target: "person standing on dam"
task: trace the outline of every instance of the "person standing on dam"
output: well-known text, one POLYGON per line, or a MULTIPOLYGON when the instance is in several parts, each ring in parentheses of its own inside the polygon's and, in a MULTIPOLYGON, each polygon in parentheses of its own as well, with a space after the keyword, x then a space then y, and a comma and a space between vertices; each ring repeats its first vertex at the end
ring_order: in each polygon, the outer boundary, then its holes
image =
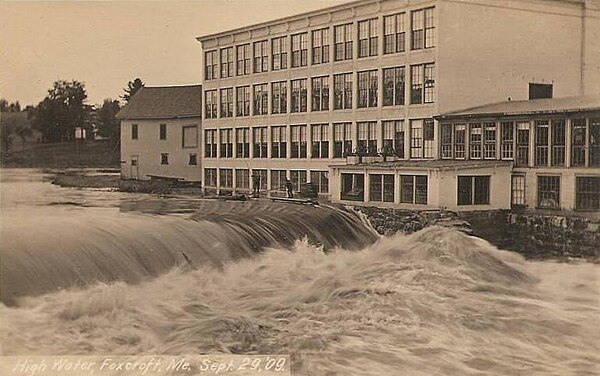
POLYGON ((260 191, 260 185, 261 179, 260 174, 259 174, 255 172, 252 174, 253 190, 253 196, 255 197, 259 197, 260 191))
POLYGON ((293 198, 293 185, 291 181, 292 180, 286 179, 285 186, 285 187, 287 191, 287 197, 289 198, 293 198))

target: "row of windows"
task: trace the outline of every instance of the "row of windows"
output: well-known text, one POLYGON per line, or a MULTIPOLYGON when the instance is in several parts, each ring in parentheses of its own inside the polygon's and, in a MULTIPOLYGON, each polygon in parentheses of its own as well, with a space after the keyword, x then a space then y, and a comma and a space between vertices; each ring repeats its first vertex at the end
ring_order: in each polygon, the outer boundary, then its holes
POLYGON ((271 101, 269 101, 269 85, 265 83, 205 91, 205 118, 225 118, 235 116, 240 117, 254 115, 267 115, 271 104, 271 114, 284 114, 288 112, 295 113, 308 111, 309 95, 310 89, 310 111, 329 111, 331 105, 334 110, 353 109, 353 90, 357 94, 356 107, 361 108, 379 107, 380 78, 382 83, 382 106, 396 106, 405 104, 407 86, 409 87, 409 103, 414 104, 433 103, 435 99, 435 64, 430 63, 410 66, 410 85, 407 85, 406 67, 402 66, 386 68, 379 70, 358 71, 356 75, 356 89, 353 84, 354 73, 333 74, 333 86, 331 91, 330 76, 323 76, 271 83, 271 101), (330 104, 330 97, 334 100, 330 104))
POLYGON ((212 129, 205 129, 205 158, 250 158, 250 154, 254 158, 308 158, 310 149, 310 158, 341 158, 351 155, 373 156, 377 155, 394 156, 402 159, 409 158, 434 158, 434 124, 432 119, 411 119, 408 128, 403 120, 386 120, 381 122, 371 121, 353 123, 347 122, 343 123, 281 126, 270 126, 212 129), (270 142, 268 136, 270 131, 270 142))
MULTIPOLYGON (((355 54, 354 41, 358 41, 357 46, 358 58, 378 56, 380 48, 379 30, 380 18, 357 21, 356 28, 354 22, 333 26, 333 40, 330 39, 331 28, 322 28, 308 32, 303 32, 285 36, 264 40, 205 52, 205 80, 238 76, 277 70, 287 69, 289 63, 292 68, 308 66, 309 61, 309 47, 311 51, 311 64, 316 65, 330 62, 330 49, 333 42, 333 61, 353 60, 355 54)), ((410 11, 410 49, 415 50, 431 48, 435 46, 435 34, 434 7, 410 11)), ((383 37, 382 48, 384 55, 406 51, 407 13, 403 12, 390 15, 383 16, 383 37)))
MULTIPOLYGON (((445 159, 497 159, 514 160, 516 166, 528 166, 532 162, 534 166, 566 166, 567 134, 567 124, 565 119, 554 120, 520 121, 486 122, 441 124, 441 156, 445 159), (533 161, 530 160, 530 151, 533 147, 533 161)), ((570 166, 588 166, 593 167, 600 166, 600 119, 590 119, 580 118, 571 120, 571 155, 570 166)))
MULTIPOLYGON (((576 210, 600 210, 600 177, 576 177, 575 186, 575 206, 576 210)), ((537 196, 536 207, 542 209, 561 209, 561 176, 537 176, 537 196)), ((525 206, 525 175, 513 175, 511 183, 511 203, 513 207, 525 206)))
POLYGON ((312 184, 316 191, 324 194, 329 192, 329 175, 328 171, 302 170, 290 170, 290 171, 274 169, 270 170, 264 169, 251 169, 204 168, 204 186, 210 188, 218 188, 227 190, 234 189, 253 189, 257 191, 261 190, 284 191, 286 186, 286 179, 291 180, 294 191, 300 191, 301 187, 308 183, 312 184), (270 172, 270 188, 268 188, 268 176, 270 172))
MULTIPOLYGON (((198 148, 198 127, 195 125, 187 125, 182 127, 182 140, 181 140, 183 148, 198 148)), ((167 140, 167 124, 159 124, 158 139, 162 141, 167 140)), ((131 124, 131 140, 139 140, 139 124, 131 124)))

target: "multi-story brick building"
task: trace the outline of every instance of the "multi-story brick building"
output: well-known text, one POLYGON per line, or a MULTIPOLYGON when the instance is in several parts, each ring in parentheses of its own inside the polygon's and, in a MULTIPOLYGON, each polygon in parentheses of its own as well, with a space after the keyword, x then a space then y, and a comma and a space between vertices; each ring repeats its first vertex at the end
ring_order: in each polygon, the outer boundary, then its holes
POLYGON ((468 107, 503 101, 529 99, 529 94, 562 97, 600 94, 600 11, 593 1, 575 0, 463 0, 361 0, 321 10, 200 37, 204 54, 203 180, 205 188, 226 191, 251 189, 251 174, 260 174, 262 190, 280 190, 285 178, 290 178, 296 187, 307 180, 317 185, 321 194, 330 195, 329 166, 345 164, 347 155, 357 154, 368 156, 383 154, 400 160, 425 162, 440 159, 440 132, 433 116, 468 107))

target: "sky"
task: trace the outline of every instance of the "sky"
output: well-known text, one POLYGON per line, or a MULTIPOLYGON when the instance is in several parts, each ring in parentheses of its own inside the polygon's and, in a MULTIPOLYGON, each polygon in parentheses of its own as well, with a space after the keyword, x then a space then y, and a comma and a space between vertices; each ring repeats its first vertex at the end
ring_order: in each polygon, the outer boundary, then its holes
POLYGON ((350 0, 207 0, 185 1, 74 1, 62 2, 40 1, 0 1, 0 96, 11 102, 19 101, 22 106, 36 104, 43 99, 55 80, 76 80, 85 83, 89 104, 101 104, 105 98, 118 99, 129 81, 139 76, 148 86, 196 84, 202 81, 202 48, 196 37, 343 3, 350 0))

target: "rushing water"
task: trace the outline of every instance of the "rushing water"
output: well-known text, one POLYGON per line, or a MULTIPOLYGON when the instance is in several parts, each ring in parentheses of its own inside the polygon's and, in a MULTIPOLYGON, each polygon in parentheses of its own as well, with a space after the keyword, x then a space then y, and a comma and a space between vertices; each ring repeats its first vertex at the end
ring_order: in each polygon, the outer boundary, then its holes
MULTIPOLYGON (((99 270, 95 278, 109 272, 101 265, 103 256, 118 264, 109 279, 118 282, 89 284, 83 272, 78 277, 83 286, 37 296, 19 298, 12 306, 0 306, 1 320, 0 334, 4 354, 188 354, 192 353, 291 354, 296 375, 599 375, 600 334, 599 267, 588 263, 529 262, 514 253, 500 251, 484 241, 447 228, 432 227, 410 236, 398 235, 377 240, 353 217, 330 208, 319 209, 293 205, 271 206, 264 212, 248 203, 222 203, 222 210, 207 205, 190 212, 191 201, 180 205, 157 204, 148 197, 136 203, 117 193, 64 190, 37 183, 49 191, 39 203, 60 200, 71 205, 38 205, 48 216, 18 215, 18 207, 32 210, 32 205, 4 203, 8 189, 3 189, 2 238, 3 264, 22 263, 19 270, 47 270, 49 284, 66 268, 99 270), (10 258, 6 238, 24 238, 17 226, 7 227, 7 222, 28 223, 32 235, 14 248, 25 247, 24 256, 10 258), (97 240, 73 248, 82 233, 97 240), (59 254, 54 260, 37 261, 44 253, 59 254), (266 242, 275 244, 256 256, 256 249, 266 242), (293 236, 311 235, 287 248, 293 236), (121 209, 111 208, 105 196, 111 195, 121 209), (127 283, 130 274, 140 273, 139 283, 127 283), (147 279, 152 268, 163 270, 157 278, 147 279), (326 253, 317 243, 338 249, 326 253), (317 223, 308 231, 301 223, 317 223), (286 240, 276 234, 286 230, 286 240), (58 230, 71 225, 74 231, 58 230), (350 253, 343 248, 361 248, 350 253)), ((17 281, 37 276, 14 276, 17 281)))

